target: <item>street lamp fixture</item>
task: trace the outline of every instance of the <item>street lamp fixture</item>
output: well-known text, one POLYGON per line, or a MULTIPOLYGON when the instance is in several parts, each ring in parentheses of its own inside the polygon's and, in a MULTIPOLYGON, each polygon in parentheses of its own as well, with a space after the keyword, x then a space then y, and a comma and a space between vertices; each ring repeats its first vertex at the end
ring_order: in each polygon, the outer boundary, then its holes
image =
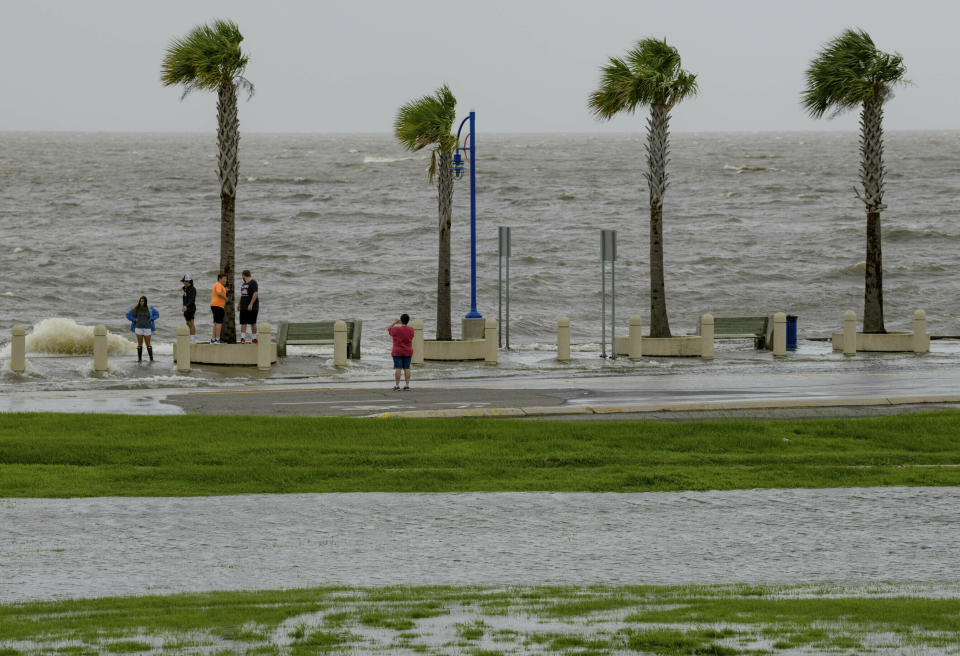
POLYGON ((483 318, 477 310, 476 293, 476 175, 475 118, 475 112, 471 111, 468 117, 461 122, 457 135, 457 148, 455 152, 453 163, 453 170, 455 179, 461 179, 464 171, 464 164, 461 150, 465 153, 469 159, 470 177, 470 223, 471 265, 471 307, 465 318, 483 318), (461 143, 461 133, 464 127, 469 121, 469 132, 466 138, 461 143), (468 141, 469 145, 460 145, 468 141))

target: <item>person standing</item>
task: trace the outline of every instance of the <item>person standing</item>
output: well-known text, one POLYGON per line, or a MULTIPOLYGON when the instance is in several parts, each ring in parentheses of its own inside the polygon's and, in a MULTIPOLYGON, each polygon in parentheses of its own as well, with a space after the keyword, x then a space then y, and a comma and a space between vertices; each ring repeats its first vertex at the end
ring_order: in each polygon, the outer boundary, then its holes
POLYGON ((159 318, 159 314, 155 307, 149 306, 146 296, 141 296, 135 306, 126 313, 126 317, 131 323, 130 330, 136 334, 138 362, 142 362, 143 343, 146 343, 150 362, 154 360, 151 342, 152 333, 156 331, 155 319, 159 318))
POLYGON ((225 309, 227 298, 227 278, 226 274, 221 272, 218 275, 217 281, 212 289, 210 305, 213 317, 213 336, 210 343, 220 344, 224 342, 220 339, 225 313, 225 309))
POLYGON ((241 331, 240 344, 246 343, 246 325, 251 323, 252 337, 252 343, 258 343, 257 324, 257 319, 259 308, 258 283, 251 277, 251 273, 248 269, 242 270, 242 278, 243 282, 241 286, 239 303, 238 308, 241 331))
POLYGON ((395 319, 387 330, 393 340, 393 346, 391 354, 394 362, 395 382, 394 391, 400 390, 400 378, 402 369, 405 377, 405 383, 404 390, 410 390, 410 383, 411 373, 410 369, 413 352, 412 342, 414 335, 414 329, 407 325, 409 321, 409 315, 405 313, 395 319))
POLYGON ((185 322, 189 329, 191 343, 195 342, 196 336, 196 331, 194 321, 196 310, 196 289, 193 284, 190 274, 185 274, 181 280, 183 284, 182 291, 183 292, 182 311, 185 322))

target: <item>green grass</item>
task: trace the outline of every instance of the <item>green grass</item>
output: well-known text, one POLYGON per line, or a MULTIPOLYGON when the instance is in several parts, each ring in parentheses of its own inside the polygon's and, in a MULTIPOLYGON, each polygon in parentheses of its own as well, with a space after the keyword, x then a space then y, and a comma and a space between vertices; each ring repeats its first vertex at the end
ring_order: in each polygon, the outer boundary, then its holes
POLYGON ((777 421, 727 420, 678 422, 533 422, 473 419, 380 419, 235 417, 204 416, 148 417, 109 415, 0 414, 0 497, 179 496, 272 493, 386 491, 399 492, 480 491, 641 491, 907 485, 960 485, 960 448, 960 411, 942 411, 872 418, 777 421))
POLYGON ((424 654, 606 654, 630 652, 672 655, 697 654, 775 654, 792 650, 807 653, 957 653, 960 649, 960 600, 933 586, 900 590, 894 585, 845 587, 821 584, 804 586, 510 587, 321 588, 283 591, 233 592, 41 602, 0 605, 0 654, 41 653, 84 654, 107 653, 223 653, 238 654, 394 653, 397 649, 424 654), (487 612, 486 608, 508 608, 508 613, 487 612), (555 613, 561 605, 578 612, 555 613))

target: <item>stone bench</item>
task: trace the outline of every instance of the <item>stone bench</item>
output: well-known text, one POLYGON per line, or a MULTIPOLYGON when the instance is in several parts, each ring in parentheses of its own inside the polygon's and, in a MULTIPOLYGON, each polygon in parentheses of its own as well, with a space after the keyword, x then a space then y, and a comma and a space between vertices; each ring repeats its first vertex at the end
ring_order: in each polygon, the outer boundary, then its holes
MULTIPOLYGON (((317 322, 281 322, 278 329, 277 338, 278 355, 282 357, 286 356, 287 345, 334 345, 334 327, 335 321, 319 321, 317 322)), ((360 359, 360 346, 362 327, 362 321, 358 319, 344 320, 347 328, 347 357, 354 359, 360 359)))
MULTIPOLYGON (((714 317, 714 339, 753 339, 755 348, 762 349, 766 347, 768 331, 769 318, 765 316, 756 317, 742 316, 740 317, 714 317)), ((700 324, 698 323, 695 334, 700 335, 700 324)))

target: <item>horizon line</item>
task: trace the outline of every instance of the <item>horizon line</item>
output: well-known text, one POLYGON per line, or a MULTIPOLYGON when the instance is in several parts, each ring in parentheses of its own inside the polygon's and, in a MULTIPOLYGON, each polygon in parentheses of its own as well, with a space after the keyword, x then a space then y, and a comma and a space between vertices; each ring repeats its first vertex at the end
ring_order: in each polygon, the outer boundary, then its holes
MULTIPOLYGON (((193 135, 202 134, 216 134, 215 130, 141 130, 57 129, 0 129, 0 134, 24 134, 33 133, 56 134, 136 134, 170 135, 185 134, 193 135)), ((683 134, 787 134, 860 133, 858 128, 830 129, 791 129, 725 130, 671 130, 670 135, 683 134)), ((491 130, 484 133, 495 135, 624 135, 645 134, 645 129, 601 131, 597 130, 581 131, 574 130, 560 131, 503 131, 491 130)), ((317 131, 251 130, 239 134, 259 135, 393 135, 392 131, 317 131)), ((960 132, 960 127, 950 128, 911 128, 885 129, 884 133, 898 133, 913 132, 920 133, 943 132, 960 132)))

